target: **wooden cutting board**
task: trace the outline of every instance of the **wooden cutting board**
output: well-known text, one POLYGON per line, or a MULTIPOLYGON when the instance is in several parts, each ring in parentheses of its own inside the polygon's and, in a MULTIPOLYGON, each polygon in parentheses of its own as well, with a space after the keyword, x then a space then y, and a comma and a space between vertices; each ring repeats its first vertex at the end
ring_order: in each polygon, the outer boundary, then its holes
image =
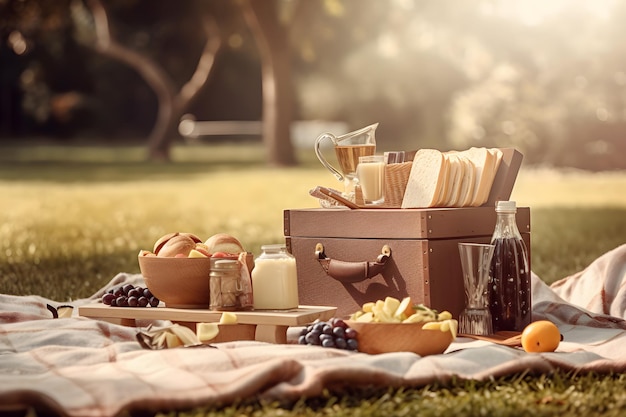
MULTIPOLYGON (((78 307, 78 314, 81 316, 129 326, 136 326, 136 320, 166 320, 185 325, 195 331, 195 323, 208 322, 219 322, 222 312, 205 309, 181 309, 162 307, 135 308, 131 307, 113 307, 98 303, 78 307)), ((256 325, 256 335, 255 340, 273 343, 286 343, 286 332, 289 327, 306 325, 318 319, 324 321, 328 320, 335 315, 337 308, 325 306, 300 306, 296 309, 284 311, 267 310, 261 311, 235 311, 239 325, 256 325)))

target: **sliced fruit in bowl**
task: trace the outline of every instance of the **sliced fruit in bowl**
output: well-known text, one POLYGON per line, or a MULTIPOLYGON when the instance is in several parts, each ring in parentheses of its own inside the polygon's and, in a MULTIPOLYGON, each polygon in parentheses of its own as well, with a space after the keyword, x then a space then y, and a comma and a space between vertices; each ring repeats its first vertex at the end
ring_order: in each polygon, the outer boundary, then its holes
POLYGON ((346 323, 357 332, 357 337, 359 344, 359 351, 372 354, 408 351, 424 356, 443 353, 457 336, 458 323, 448 311, 438 312, 423 305, 413 305, 409 297, 399 300, 392 297, 387 297, 383 300, 364 304, 361 310, 354 313, 346 323))

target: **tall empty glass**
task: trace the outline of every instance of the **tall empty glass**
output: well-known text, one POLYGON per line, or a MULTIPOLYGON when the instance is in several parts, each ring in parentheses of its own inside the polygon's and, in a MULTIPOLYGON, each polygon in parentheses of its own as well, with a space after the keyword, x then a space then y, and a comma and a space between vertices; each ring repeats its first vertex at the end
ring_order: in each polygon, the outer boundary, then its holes
POLYGON ((463 276, 466 304, 465 308, 459 317, 459 333, 478 335, 488 335, 493 333, 492 318, 488 306, 488 286, 490 265, 495 246, 490 244, 464 243, 458 243, 463 276))

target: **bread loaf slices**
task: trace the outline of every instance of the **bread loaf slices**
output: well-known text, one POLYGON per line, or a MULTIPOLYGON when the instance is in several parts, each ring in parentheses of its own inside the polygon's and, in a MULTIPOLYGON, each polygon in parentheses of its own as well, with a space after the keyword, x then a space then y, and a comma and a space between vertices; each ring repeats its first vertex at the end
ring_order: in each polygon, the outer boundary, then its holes
POLYGON ((450 195, 452 186, 452 181, 450 181, 451 170, 449 158, 448 159, 444 153, 444 164, 442 176, 442 186, 440 194, 433 206, 436 207, 442 207, 446 205, 446 198, 450 195))
POLYGON ((448 177, 449 190, 445 198, 445 202, 443 206, 448 207, 455 207, 461 198, 461 190, 464 167, 458 152, 450 152, 443 155, 449 162, 448 167, 450 170, 448 177))
POLYGON ((464 152, 460 154, 460 159, 463 165, 463 175, 461 179, 460 195, 457 201, 457 206, 462 207, 466 207, 471 205, 473 201, 476 178, 476 166, 464 152))
POLYGON ((492 186, 502 158, 502 150, 495 148, 470 148, 467 152, 469 157, 473 159, 478 167, 479 176, 478 177, 477 189, 474 195, 472 206, 480 206, 488 200, 492 186))
POLYGON ((502 151, 497 148, 491 148, 486 150, 494 157, 491 174, 491 177, 488 181, 488 185, 485 186, 485 197, 483 201, 480 205, 484 204, 489 198, 489 194, 491 194, 491 188, 498 172, 498 170, 502 161, 502 151))
POLYGON ((432 149, 422 149, 417 152, 414 159, 401 208, 455 207, 481 206, 488 200, 491 189, 502 158, 502 151, 496 148, 478 148, 474 147, 467 150, 443 152, 432 149))
POLYGON ((434 149, 420 149, 415 155, 413 161, 401 207, 404 208, 422 208, 433 207, 439 199, 443 183, 444 171, 444 156, 442 152, 434 149))

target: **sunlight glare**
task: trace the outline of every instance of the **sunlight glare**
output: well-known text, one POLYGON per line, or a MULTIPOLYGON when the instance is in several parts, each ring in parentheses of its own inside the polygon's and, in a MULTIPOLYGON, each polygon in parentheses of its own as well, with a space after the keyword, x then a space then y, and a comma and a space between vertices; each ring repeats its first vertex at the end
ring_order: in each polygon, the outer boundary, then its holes
POLYGON ((548 1, 542 0, 527 0, 519 1, 503 0, 498 4, 483 11, 489 14, 496 14, 507 17, 513 17, 518 19, 523 23, 529 26, 534 26, 542 24, 545 20, 552 18, 568 10, 581 10, 597 18, 607 19, 610 15, 615 3, 615 0, 552 0, 548 1))

